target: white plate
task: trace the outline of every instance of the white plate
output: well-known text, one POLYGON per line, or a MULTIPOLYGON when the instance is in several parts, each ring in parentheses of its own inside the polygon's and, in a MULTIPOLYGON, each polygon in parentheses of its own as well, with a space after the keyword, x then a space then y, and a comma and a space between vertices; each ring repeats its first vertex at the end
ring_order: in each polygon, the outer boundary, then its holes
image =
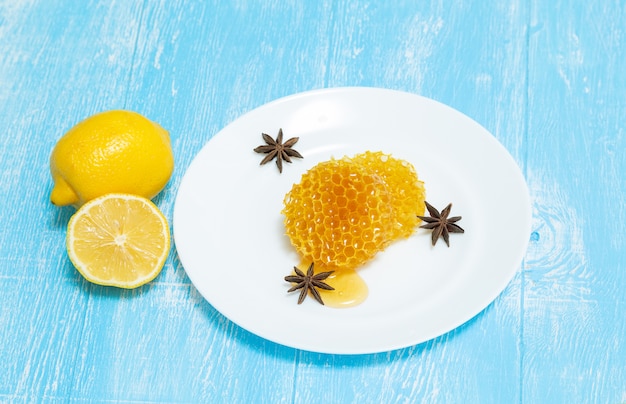
POLYGON ((247 113, 216 134, 197 155, 182 180, 175 204, 173 226, 178 255, 191 281, 208 302, 231 321, 259 336, 286 346, 322 353, 355 354, 382 352, 414 345, 444 334, 469 320, 491 303, 513 278, 526 250, 530 232, 531 217, 528 190, 519 168, 504 147, 481 126, 456 110, 424 97, 397 91, 369 88, 337 88, 302 93, 276 100, 247 113), (363 304, 352 308, 336 309, 320 305, 309 296, 301 306, 297 304, 298 292, 287 294, 289 286, 283 279, 300 260, 284 234, 281 213, 283 198, 305 171, 319 162, 367 151, 380 150, 411 162, 425 183, 428 201, 440 210, 449 202, 453 202, 452 215, 463 215, 460 223, 466 234, 451 234, 449 249, 442 239, 432 248, 429 231, 419 228, 411 238, 394 243, 359 271, 369 287, 369 296, 363 304), (275 137, 281 127, 286 139, 298 135, 300 141, 293 147, 305 157, 284 165, 281 175, 273 162, 260 167, 262 156, 252 150, 263 142, 262 131, 275 137))

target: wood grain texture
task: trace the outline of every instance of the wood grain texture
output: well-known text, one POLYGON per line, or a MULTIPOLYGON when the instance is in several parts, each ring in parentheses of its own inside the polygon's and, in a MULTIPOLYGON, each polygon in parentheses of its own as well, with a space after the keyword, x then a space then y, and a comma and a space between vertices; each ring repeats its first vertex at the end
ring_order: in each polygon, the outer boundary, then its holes
POLYGON ((496 5, 473 1, 380 2, 360 0, 345 2, 151 0, 135 1, 0 0, 0 255, 0 402, 68 402, 381 403, 543 403, 626 403, 625 234, 621 225, 626 219, 625 148, 626 78, 622 72, 626 54, 626 5, 619 1, 598 3, 509 0, 496 5), (478 316, 452 332, 417 346, 382 354, 349 356, 313 354, 273 344, 240 328, 223 317, 200 296, 187 277, 173 248, 161 276, 140 290, 126 291, 90 285, 75 271, 64 253, 65 226, 74 209, 53 207, 47 199, 52 186, 48 171, 48 156, 58 138, 76 122, 96 112, 116 108, 134 109, 170 129, 177 164, 171 182, 155 200, 171 221, 175 195, 186 168, 203 145, 225 125, 251 109, 279 97, 310 89, 354 85, 392 88, 428 96, 460 110, 487 128, 510 152, 526 175, 533 202, 533 234, 520 272, 497 300, 478 316))
POLYGON ((529 147, 533 152, 528 154, 529 181, 535 202, 535 234, 528 254, 525 274, 523 336, 526 348, 523 363, 524 398, 531 402, 542 400, 553 402, 624 402, 626 398, 625 296, 626 272, 625 234, 621 225, 626 209, 626 189, 624 177, 626 170, 626 144, 624 140, 626 104, 624 96, 626 81, 622 72, 626 54, 624 43, 626 36, 626 5, 622 2, 596 4, 579 3, 576 10, 562 2, 551 3, 534 1, 531 6, 532 11, 529 44, 529 147))

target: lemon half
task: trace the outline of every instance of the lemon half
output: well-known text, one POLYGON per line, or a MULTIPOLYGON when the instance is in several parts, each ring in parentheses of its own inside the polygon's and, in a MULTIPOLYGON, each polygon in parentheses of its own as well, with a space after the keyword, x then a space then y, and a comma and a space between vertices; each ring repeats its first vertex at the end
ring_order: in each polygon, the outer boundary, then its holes
POLYGON ((76 268, 87 280, 96 284, 130 289, 138 287, 151 281, 160 273, 168 255, 170 244, 170 234, 167 220, 158 208, 149 200, 140 196, 125 194, 108 194, 85 203, 71 218, 68 225, 66 244, 69 257, 76 268))

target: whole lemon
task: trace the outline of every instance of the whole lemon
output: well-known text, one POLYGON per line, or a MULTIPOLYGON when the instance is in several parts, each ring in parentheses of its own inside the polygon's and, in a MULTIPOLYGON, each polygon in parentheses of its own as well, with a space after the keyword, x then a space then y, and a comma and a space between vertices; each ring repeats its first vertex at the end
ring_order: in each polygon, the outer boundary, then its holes
POLYGON ((169 133, 158 124, 135 112, 122 110, 113 110, 100 113, 87 118, 70 129, 55 145, 50 158, 50 168, 54 184, 50 197, 52 203, 59 206, 68 205, 80 206, 91 199, 110 193, 124 193, 137 195, 151 199, 163 189, 172 174, 174 162, 169 133))

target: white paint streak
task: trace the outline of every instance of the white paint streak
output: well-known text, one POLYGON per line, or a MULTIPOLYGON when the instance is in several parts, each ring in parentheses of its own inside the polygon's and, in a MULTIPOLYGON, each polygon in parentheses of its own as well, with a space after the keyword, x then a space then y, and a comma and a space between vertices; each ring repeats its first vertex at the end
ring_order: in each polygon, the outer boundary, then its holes
POLYGON ((155 54, 153 66, 158 70, 161 68, 160 60, 164 50, 164 45, 160 43, 157 45, 157 49, 155 54))
MULTIPOLYGON (((603 185, 604 192, 603 193, 605 200, 611 201, 609 206, 618 207, 622 207, 626 206, 626 182, 624 179, 624 150, 626 150, 626 143, 625 128, 613 126, 611 121, 616 118, 610 117, 604 125, 608 125, 605 130, 605 135, 599 137, 594 141, 602 147, 602 158, 596 160, 600 169, 599 174, 599 180, 603 185)), ((626 209, 614 209, 612 213, 614 219, 610 223, 606 223, 607 229, 606 234, 614 235, 609 238, 609 242, 615 251, 623 250, 626 246, 626 236, 623 230, 623 225, 626 221, 626 209)), ((619 115, 619 111, 615 114, 619 115)))
POLYGON ((403 43, 398 49, 401 53, 400 57, 394 58, 402 60, 402 62, 393 67, 394 80, 410 78, 416 90, 419 92, 423 84, 428 58, 432 55, 436 41, 436 37, 444 26, 444 22, 442 18, 438 16, 425 19, 420 15, 415 15, 411 20, 406 23, 406 38, 403 43))
POLYGON ((576 70, 582 66, 585 60, 578 35, 572 32, 569 32, 568 39, 564 52, 560 53, 556 56, 556 64, 558 73, 565 84, 568 90, 572 90, 572 82, 576 73, 576 70))
POLYGON ((176 79, 174 78, 172 78, 171 85, 171 93, 172 97, 176 97, 178 93, 178 87, 176 84, 176 79))

